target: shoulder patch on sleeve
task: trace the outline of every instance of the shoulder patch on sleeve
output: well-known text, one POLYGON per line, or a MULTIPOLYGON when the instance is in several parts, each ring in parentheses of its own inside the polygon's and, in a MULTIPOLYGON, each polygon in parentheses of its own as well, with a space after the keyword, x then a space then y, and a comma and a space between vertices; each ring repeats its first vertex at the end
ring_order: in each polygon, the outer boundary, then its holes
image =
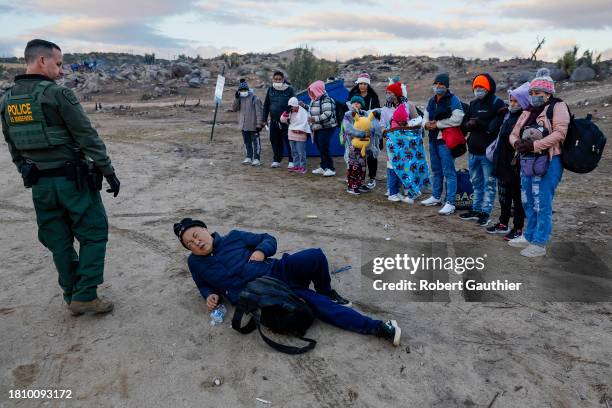
POLYGON ((73 105, 75 105, 79 104, 79 101, 75 94, 69 89, 67 88, 63 88, 61 92, 67 101, 73 105))

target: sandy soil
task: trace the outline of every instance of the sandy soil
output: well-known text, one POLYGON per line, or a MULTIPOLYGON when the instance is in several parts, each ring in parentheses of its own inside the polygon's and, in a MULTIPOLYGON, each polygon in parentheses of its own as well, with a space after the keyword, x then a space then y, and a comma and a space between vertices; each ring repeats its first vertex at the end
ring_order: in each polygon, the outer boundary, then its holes
MULTIPOLYGON (((439 303, 400 302, 382 298, 370 298, 362 292, 361 246, 372 241, 474 243, 490 245, 502 268, 534 268, 501 241, 454 217, 441 217, 432 209, 389 203, 384 195, 384 165, 380 165, 379 185, 372 194, 356 198, 344 193, 343 174, 329 180, 314 176, 287 175, 285 170, 241 167, 242 144, 231 114, 221 112, 214 142, 209 142, 211 106, 149 108, 92 113, 92 120, 107 144, 123 188, 117 199, 103 193, 111 227, 104 283, 99 291, 116 302, 115 312, 105 317, 71 317, 63 305, 50 253, 38 243, 30 191, 24 190, 5 148, 0 148, 0 279, 0 406, 165 407, 169 406, 256 407, 256 397, 270 401, 272 407, 601 407, 612 401, 612 308, 610 302, 593 304, 528 302, 468 303, 460 295, 439 303), (299 357, 285 356, 267 347, 256 334, 241 336, 226 324, 211 328, 205 307, 185 264, 186 255, 172 233, 172 223, 184 216, 202 217, 212 229, 224 233, 233 228, 271 232, 279 239, 279 254, 313 246, 325 249, 333 269, 350 264, 353 269, 333 276, 333 286, 356 302, 356 308, 380 318, 397 318, 404 331, 402 347, 396 349, 376 338, 345 332, 317 321, 307 334, 320 342, 314 351, 299 357), (73 400, 8 400, 9 389, 73 389, 73 400), (213 386, 214 378, 221 378, 221 386, 213 386)), ((597 171, 583 176, 566 173, 555 198, 554 241, 577 241, 609 245, 611 230, 610 147, 597 171)), ((610 135, 612 111, 600 104, 597 115, 604 130, 610 135)), ((265 141, 263 157, 266 165, 271 155, 269 143, 265 141)), ((609 265, 612 251, 601 251, 602 261, 609 265)))

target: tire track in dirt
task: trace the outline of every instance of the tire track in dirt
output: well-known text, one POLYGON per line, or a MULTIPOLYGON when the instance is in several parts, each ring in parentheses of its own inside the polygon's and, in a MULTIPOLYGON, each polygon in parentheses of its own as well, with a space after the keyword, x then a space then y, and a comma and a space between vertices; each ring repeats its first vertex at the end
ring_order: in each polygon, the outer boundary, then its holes
POLYGON ((342 383, 339 377, 329 369, 329 364, 323 357, 301 356, 297 356, 295 360, 291 360, 290 364, 295 371, 302 379, 321 407, 328 408, 349 407, 354 406, 354 402, 356 398, 355 392, 349 387, 342 383))

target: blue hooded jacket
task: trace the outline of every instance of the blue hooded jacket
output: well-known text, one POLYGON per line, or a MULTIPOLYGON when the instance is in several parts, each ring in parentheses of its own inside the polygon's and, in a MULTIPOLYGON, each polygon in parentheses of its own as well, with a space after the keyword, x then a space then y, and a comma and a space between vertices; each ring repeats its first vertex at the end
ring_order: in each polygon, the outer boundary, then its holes
POLYGON ((260 234, 237 230, 232 230, 226 236, 222 236, 216 232, 212 234, 213 240, 213 250, 209 256, 200 256, 192 253, 188 259, 188 265, 193 278, 201 294, 205 298, 214 293, 226 295, 232 304, 237 304, 239 297, 239 293, 245 288, 247 283, 259 277, 270 274, 277 259, 267 259, 276 253, 278 243, 274 237, 266 233, 260 234), (264 262, 249 261, 250 256, 257 250, 262 251, 267 258, 264 262))

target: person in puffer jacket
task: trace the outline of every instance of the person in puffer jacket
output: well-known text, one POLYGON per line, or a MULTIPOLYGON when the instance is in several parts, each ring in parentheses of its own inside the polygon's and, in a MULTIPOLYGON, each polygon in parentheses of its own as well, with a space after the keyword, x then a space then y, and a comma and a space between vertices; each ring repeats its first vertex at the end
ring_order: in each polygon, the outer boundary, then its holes
POLYGON ((288 169, 292 169, 294 165, 291 148, 288 138, 288 126, 280 121, 280 117, 285 110, 289 101, 295 94, 294 90, 286 80, 284 74, 280 71, 276 71, 273 75, 273 82, 267 91, 263 106, 263 122, 261 126, 262 129, 270 116, 269 131, 270 140, 273 152, 273 160, 270 168, 279 168, 283 157, 284 147, 286 147, 288 154, 288 169))
POLYGON ((509 139, 516 151, 521 155, 540 154, 546 155, 548 159, 548 168, 543 176, 528 176, 521 169, 521 179, 522 199, 527 219, 527 225, 522 236, 508 242, 510 246, 522 248, 521 255, 528 257, 546 256, 546 246, 549 242, 552 231, 552 207, 555 191, 563 175, 563 168, 560 157, 562 144, 566 137, 570 120, 570 113, 566 103, 554 97, 555 87, 549 71, 545 68, 538 70, 536 78, 531 81, 529 86, 530 106, 522 113, 513 129, 509 139), (544 128, 546 135, 538 140, 533 140, 522 138, 524 130, 534 125, 544 128), (547 113, 552 108, 552 120, 548 120, 547 113))
POLYGON ((471 210, 459 216, 464 220, 476 220, 478 225, 485 227, 489 225, 496 192, 496 179, 492 176, 493 164, 486 157, 486 149, 496 138, 507 110, 505 103, 495 95, 496 89, 496 84, 493 78, 487 73, 476 75, 472 82, 472 87, 475 98, 470 103, 467 115, 468 119, 464 126, 469 133, 467 142, 468 152, 468 163, 470 176, 474 191, 474 196, 471 210))
POLYGON ((330 153, 330 147, 331 139, 334 135, 339 118, 336 118, 335 101, 326 92, 324 82, 319 80, 311 84, 308 88, 308 94, 311 100, 308 110, 310 115, 309 120, 313 134, 313 139, 316 146, 320 153, 320 167, 312 171, 313 174, 319 174, 328 177, 336 175, 333 159, 330 153))
POLYGON ((332 289, 328 260, 320 248, 307 249, 291 254, 285 253, 280 259, 272 258, 277 249, 277 240, 267 233, 259 234, 245 231, 233 230, 224 236, 215 232, 210 233, 204 221, 186 218, 173 225, 174 233, 184 247, 192 252, 188 258, 188 265, 193 279, 201 294, 205 298, 209 313, 220 303, 220 296, 224 296, 234 305, 238 303, 240 292, 245 289, 248 283, 262 276, 270 276, 284 282, 313 309, 315 316, 321 320, 340 328, 362 334, 373 335, 384 338, 397 347, 400 343, 401 330, 395 320, 382 321, 373 319, 350 308, 351 303, 332 289), (309 289, 310 283, 314 283, 314 290, 309 289))

